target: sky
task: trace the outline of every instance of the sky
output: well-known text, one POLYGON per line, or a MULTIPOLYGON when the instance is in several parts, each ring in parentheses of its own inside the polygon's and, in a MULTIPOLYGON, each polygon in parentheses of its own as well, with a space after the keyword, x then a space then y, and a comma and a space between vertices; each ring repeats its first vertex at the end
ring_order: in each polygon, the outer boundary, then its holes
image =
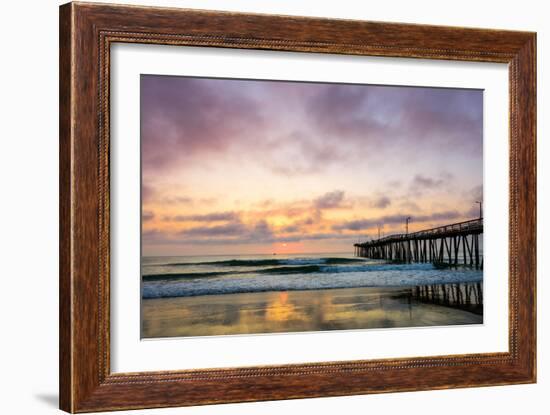
POLYGON ((200 78, 142 75, 140 92, 142 175, 142 248, 144 256, 167 255, 217 255, 286 254, 353 252, 353 243, 377 237, 379 226, 381 235, 405 232, 405 217, 411 216, 409 232, 477 218, 483 189, 483 91, 459 89, 200 78))

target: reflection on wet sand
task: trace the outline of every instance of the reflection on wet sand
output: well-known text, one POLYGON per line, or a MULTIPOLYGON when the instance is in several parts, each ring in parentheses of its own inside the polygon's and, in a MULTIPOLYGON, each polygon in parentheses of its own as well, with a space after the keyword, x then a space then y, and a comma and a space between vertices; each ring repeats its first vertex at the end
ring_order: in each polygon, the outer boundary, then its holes
POLYGON ((147 299, 142 300, 142 338, 267 333, 402 327, 468 324, 478 324, 483 322, 482 315, 470 311, 479 311, 479 306, 474 310, 460 304, 468 292, 469 306, 481 303, 472 290, 459 291, 466 288, 455 288, 452 295, 450 289, 429 287, 408 288, 359 288, 301 291, 248 293, 190 297, 147 299))
POLYGON ((417 300, 429 303, 443 305, 469 311, 481 315, 483 314, 483 294, 482 283, 461 284, 453 284, 420 286, 412 288, 412 296, 417 300))

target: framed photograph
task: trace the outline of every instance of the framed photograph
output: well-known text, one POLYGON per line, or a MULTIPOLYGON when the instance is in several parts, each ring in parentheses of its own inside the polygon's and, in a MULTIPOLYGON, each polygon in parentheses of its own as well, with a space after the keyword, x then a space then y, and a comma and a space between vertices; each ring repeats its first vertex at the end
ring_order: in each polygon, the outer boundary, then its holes
POLYGON ((525 32, 80 3, 70 3, 60 7, 60 407, 69 413, 527 383, 536 382, 536 107, 536 34, 525 32))

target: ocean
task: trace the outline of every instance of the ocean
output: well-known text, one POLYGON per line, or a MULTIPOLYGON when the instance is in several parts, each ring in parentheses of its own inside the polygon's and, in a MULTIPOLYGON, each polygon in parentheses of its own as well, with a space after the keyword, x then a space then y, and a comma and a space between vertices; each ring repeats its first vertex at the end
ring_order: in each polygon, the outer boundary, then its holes
POLYGON ((389 263, 385 261, 353 257, 348 254, 296 254, 291 255, 196 256, 150 257, 142 257, 142 298, 147 299, 245 293, 373 287, 415 287, 422 286, 482 282, 483 271, 464 266, 454 267, 437 267, 430 263, 389 263))

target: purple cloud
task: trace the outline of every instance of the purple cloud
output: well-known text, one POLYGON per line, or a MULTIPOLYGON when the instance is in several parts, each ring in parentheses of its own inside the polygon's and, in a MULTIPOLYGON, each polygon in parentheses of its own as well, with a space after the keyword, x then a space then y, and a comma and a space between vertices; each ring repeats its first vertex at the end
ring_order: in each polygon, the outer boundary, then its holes
POLYGON ((153 212, 151 211, 143 211, 142 214, 142 220, 144 221, 148 221, 152 220, 155 216, 153 212))
POLYGON ((225 151, 236 137, 246 140, 248 133, 262 124, 262 118, 258 110, 258 105, 251 99, 225 87, 231 81, 168 76, 141 75, 141 134, 143 169, 148 172, 163 168, 198 153, 225 151))
POLYGON ((483 105, 483 94, 481 90, 387 86, 334 84, 319 86, 317 94, 311 97, 308 109, 313 123, 319 126, 321 130, 331 132, 335 140, 345 137, 355 142, 359 150, 379 150, 383 147, 392 148, 400 142, 406 141, 411 146, 426 145, 436 151, 453 147, 455 151, 463 148, 480 153, 482 149, 483 105))
POLYGON ((162 203, 165 204, 176 204, 174 205, 183 204, 187 205, 195 203, 194 202, 194 201, 191 197, 183 196, 169 196, 171 197, 166 197, 162 198, 162 203))
POLYGON ((166 218, 166 220, 178 222, 194 221, 197 222, 206 222, 229 221, 237 221, 239 218, 239 214, 235 212, 216 212, 202 215, 178 215, 166 218))
POLYGON ((435 179, 437 178, 426 177, 422 175, 416 175, 413 180, 412 183, 412 187, 414 188, 431 189, 439 187, 444 183, 444 180, 440 178, 435 179))
POLYGON ((383 209, 391 205, 391 200, 389 197, 385 196, 381 196, 371 201, 371 206, 375 208, 382 209, 383 209))
POLYGON ((144 242, 153 245, 217 245, 221 246, 229 244, 241 244, 245 245, 256 244, 290 243, 295 242, 328 240, 343 241, 349 241, 349 245, 353 243, 357 240, 352 236, 339 233, 321 233, 297 234, 282 236, 275 235, 269 228, 263 228, 263 224, 258 227, 254 226, 246 229, 218 229, 210 228, 210 231, 200 231, 195 235, 183 234, 175 235, 157 230, 144 233, 144 242))
POLYGON ((332 230, 342 231, 344 230, 359 231, 374 228, 380 224, 385 225, 391 225, 404 224, 406 218, 410 216, 413 222, 426 222, 439 221, 456 220, 464 217, 465 214, 454 210, 450 211, 437 212, 429 215, 418 215, 400 214, 383 216, 378 218, 360 219, 344 222, 340 224, 333 225, 332 230))
POLYGON ((179 232, 179 236, 183 236, 187 238, 202 238, 214 240, 229 238, 235 243, 266 242, 273 240, 274 234, 268 223, 264 220, 262 220, 250 225, 246 225, 239 220, 222 225, 194 227, 179 232))
POLYGON ((344 199, 344 191, 340 190, 334 190, 336 191, 329 192, 321 196, 314 200, 313 204, 315 208, 320 209, 331 209, 341 207, 343 203, 344 199))
POLYGON ((185 230, 180 233, 181 235, 195 237, 204 237, 235 236, 239 236, 246 232, 247 229, 244 224, 238 222, 223 225, 206 227, 196 227, 185 230))
POLYGON ((346 158, 366 157, 393 149, 404 143, 419 152, 465 151, 469 154, 482 155, 483 93, 479 90, 363 85, 306 83, 197 78, 143 75, 141 79, 141 128, 143 165, 147 175, 182 161, 199 160, 209 155, 234 153, 261 154, 264 167, 285 175, 312 174, 346 158))

